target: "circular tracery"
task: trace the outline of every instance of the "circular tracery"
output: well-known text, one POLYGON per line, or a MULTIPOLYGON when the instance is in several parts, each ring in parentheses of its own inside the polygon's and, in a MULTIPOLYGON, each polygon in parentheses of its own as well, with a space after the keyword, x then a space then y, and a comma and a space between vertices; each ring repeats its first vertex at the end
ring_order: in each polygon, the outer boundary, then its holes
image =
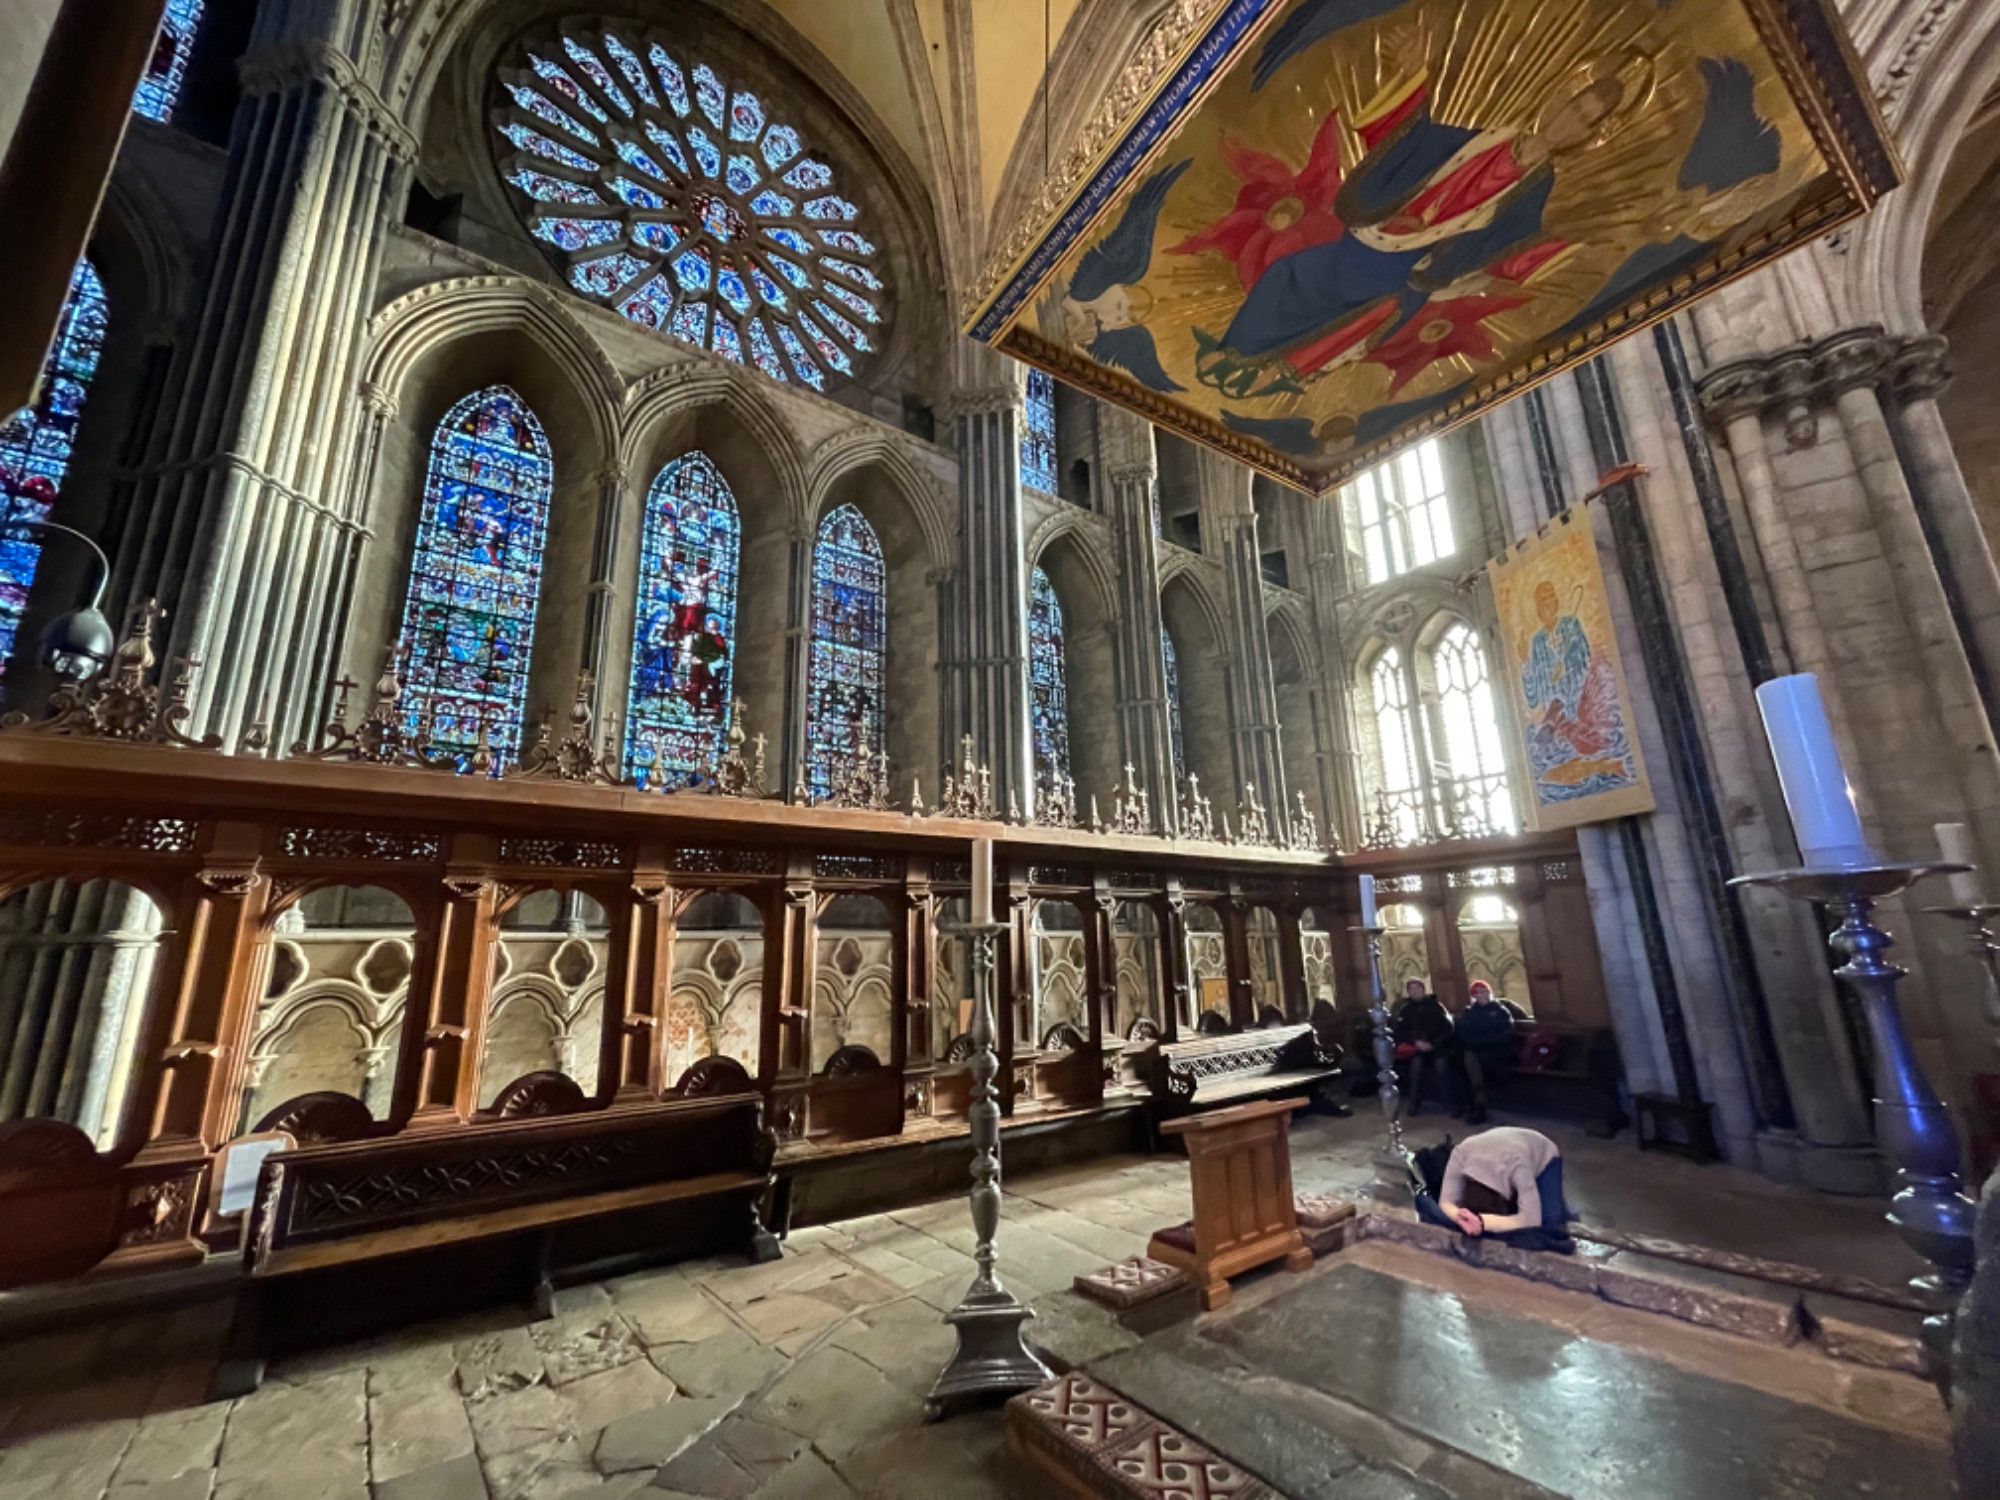
POLYGON ((883 284, 874 245, 854 228, 860 209, 835 191, 832 168, 807 153, 796 129, 771 120, 757 94, 730 86, 705 62, 686 69, 660 41, 606 30, 564 34, 557 43, 528 49, 523 68, 500 71, 505 100, 494 112, 502 176, 518 191, 528 230, 548 246, 574 288, 641 324, 756 367, 769 377, 822 390, 879 348, 883 284))

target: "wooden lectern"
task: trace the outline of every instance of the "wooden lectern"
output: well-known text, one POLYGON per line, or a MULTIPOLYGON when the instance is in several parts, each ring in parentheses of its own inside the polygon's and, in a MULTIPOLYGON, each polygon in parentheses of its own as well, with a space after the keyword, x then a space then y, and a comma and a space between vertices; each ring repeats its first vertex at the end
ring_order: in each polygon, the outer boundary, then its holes
POLYGON ((1227 1278, 1281 1257, 1289 1271, 1309 1268, 1314 1260, 1297 1227, 1288 1140, 1291 1113, 1309 1101, 1295 1098, 1261 1101, 1162 1123, 1162 1133, 1185 1135, 1191 1165, 1194 1220, 1154 1234, 1146 1252, 1150 1258, 1188 1270, 1196 1285, 1203 1310, 1212 1311, 1227 1305, 1232 1293, 1227 1278))

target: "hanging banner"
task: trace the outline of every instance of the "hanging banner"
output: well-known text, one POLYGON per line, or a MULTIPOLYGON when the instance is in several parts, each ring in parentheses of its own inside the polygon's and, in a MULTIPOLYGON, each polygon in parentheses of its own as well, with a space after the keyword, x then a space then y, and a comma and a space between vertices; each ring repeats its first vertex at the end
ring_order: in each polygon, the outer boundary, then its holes
POLYGON ((1571 510, 1487 565, 1531 782, 1526 818, 1537 829, 1569 827, 1652 810, 1655 804, 1634 729, 1624 671, 1618 653, 1606 589, 1587 510, 1571 510))

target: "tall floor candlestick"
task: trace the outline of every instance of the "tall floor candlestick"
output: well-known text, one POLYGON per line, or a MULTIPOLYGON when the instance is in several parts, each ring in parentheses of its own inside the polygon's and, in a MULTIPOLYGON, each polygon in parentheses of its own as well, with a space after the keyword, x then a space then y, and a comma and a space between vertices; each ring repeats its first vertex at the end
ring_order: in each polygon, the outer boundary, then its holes
POLYGON ((1369 952, 1372 988, 1371 1023, 1373 1050, 1377 1066, 1378 1098, 1383 1113, 1387 1138, 1385 1151, 1377 1160, 1376 1197, 1407 1203, 1411 1188, 1418 1176, 1403 1134, 1391 1022, 1381 973, 1380 944, 1385 928, 1380 924, 1374 909, 1372 877, 1364 876, 1364 922, 1353 930, 1364 933, 1369 952))
MULTIPOLYGON (((968 1116, 973 1153, 970 1204, 976 1236, 975 1259, 978 1272, 965 1297, 945 1318, 957 1331, 958 1347, 926 1399, 925 1420, 934 1421, 1035 1387, 1053 1378, 1052 1372, 1025 1347, 1021 1325, 1035 1314, 1003 1288, 995 1269, 995 1241, 1001 1206, 1001 1170, 993 984, 995 939, 1009 924, 991 920, 974 901, 975 920, 943 930, 967 937, 974 999, 970 1069, 973 1081, 968 1116)), ((981 865, 975 854, 975 878, 981 865)))

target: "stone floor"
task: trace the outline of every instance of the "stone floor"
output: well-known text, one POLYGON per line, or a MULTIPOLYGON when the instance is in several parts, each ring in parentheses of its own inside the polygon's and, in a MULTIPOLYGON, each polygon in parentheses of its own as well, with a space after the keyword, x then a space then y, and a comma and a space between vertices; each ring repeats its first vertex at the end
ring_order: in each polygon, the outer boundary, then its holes
MULTIPOLYGON (((957 1302, 971 1278, 973 1233, 961 1198, 793 1233, 782 1261, 759 1267, 713 1259, 567 1289, 547 1323, 512 1308, 281 1362, 258 1393, 233 1403, 199 1404, 226 1305, 214 1301, 0 1345, 0 1500, 542 1500, 546 1497, 691 1496, 707 1500, 978 1500, 1045 1495, 1046 1485, 1015 1470, 1003 1451, 998 1413, 922 1426, 921 1397, 953 1346, 939 1313, 957 1302)), ((1552 1128, 1564 1145, 1575 1204, 1597 1223, 1896 1281, 1918 1268, 1881 1222, 1883 1204, 1791 1191, 1722 1166, 1698 1167, 1552 1128)), ((1000 1245, 1004 1277, 1038 1307, 1040 1335, 1068 1360, 1115 1357, 1138 1338, 1083 1311, 1069 1289, 1073 1276, 1142 1250, 1151 1230, 1191 1212, 1183 1158, 1114 1158, 1010 1183, 1000 1245)), ((1293 1136, 1300 1190, 1359 1192, 1380 1128, 1364 1114, 1350 1121, 1306 1120, 1293 1136)), ((1275 1291, 1253 1288, 1238 1301, 1251 1311, 1275 1291)), ((1412 1132, 1421 1141, 1442 1130, 1420 1119, 1412 1132)))

